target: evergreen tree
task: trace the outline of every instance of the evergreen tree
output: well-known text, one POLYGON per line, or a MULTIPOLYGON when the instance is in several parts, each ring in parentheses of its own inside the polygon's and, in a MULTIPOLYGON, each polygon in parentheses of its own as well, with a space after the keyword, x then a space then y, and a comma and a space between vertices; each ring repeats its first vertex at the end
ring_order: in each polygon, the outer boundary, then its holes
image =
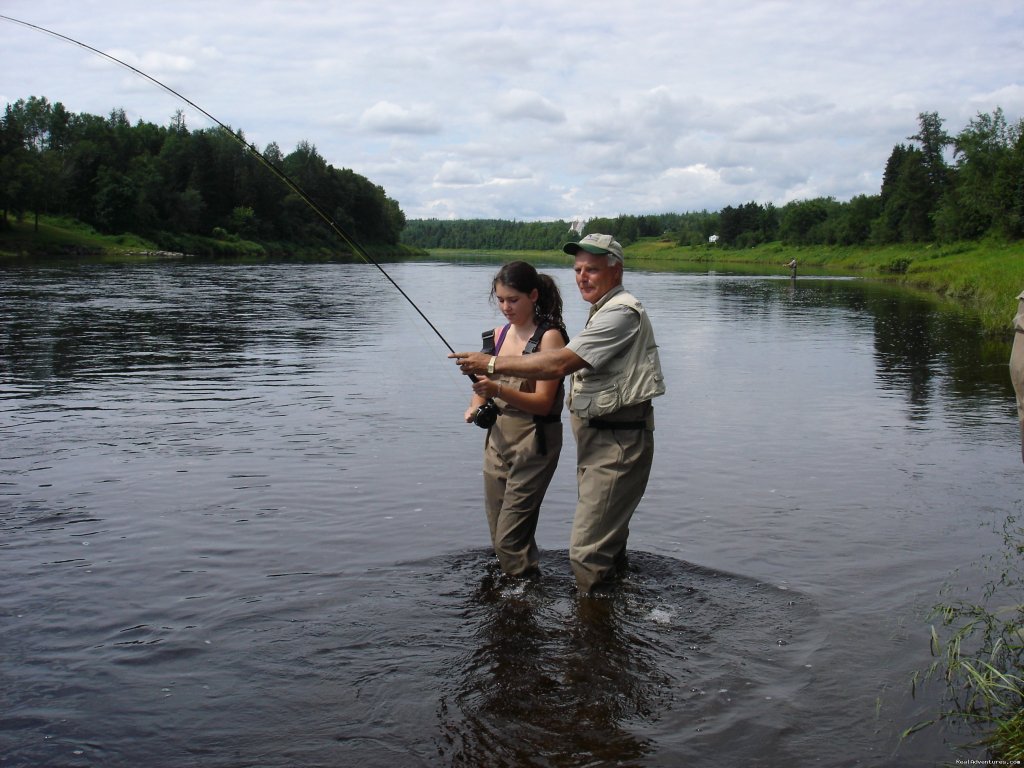
POLYGON ((886 165, 881 192, 882 213, 874 228, 873 239, 879 242, 921 241, 930 239, 932 232, 931 216, 937 201, 930 183, 924 152, 916 148, 904 145, 896 145, 886 165))
POLYGON ((922 162, 926 172, 929 186, 936 201, 945 190, 949 182, 949 168, 944 157, 944 152, 947 147, 953 144, 953 140, 943 129, 943 121, 936 112, 919 113, 919 133, 907 138, 920 142, 922 155, 922 162))

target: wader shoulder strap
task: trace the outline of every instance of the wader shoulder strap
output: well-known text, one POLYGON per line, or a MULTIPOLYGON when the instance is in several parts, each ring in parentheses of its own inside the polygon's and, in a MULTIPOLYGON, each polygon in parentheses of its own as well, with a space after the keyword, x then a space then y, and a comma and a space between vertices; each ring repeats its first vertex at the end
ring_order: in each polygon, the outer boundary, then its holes
POLYGON ((523 354, 529 354, 535 352, 539 346, 541 338, 546 331, 548 327, 545 323, 539 323, 534 333, 524 347, 523 354))
MULTIPOLYGON (((541 416, 533 415, 538 451, 539 455, 547 455, 547 443, 543 425, 550 423, 557 423, 562 420, 559 414, 541 416)), ((541 322, 524 348, 523 355, 536 352, 539 347, 543 335, 553 326, 546 322, 541 322)), ((557 397, 560 401, 564 396, 564 382, 560 382, 557 397)), ((558 327, 564 338, 568 343, 568 336, 564 328, 558 327)))
MULTIPOLYGON (((482 333, 482 352, 491 355, 496 355, 500 350, 511 324, 505 324, 496 342, 494 328, 482 333)), ((537 351, 544 333, 552 327, 549 323, 540 323, 524 348, 523 354, 529 354, 537 351)), ((569 340, 566 332, 560 328, 565 341, 569 340)))
POLYGON ((482 352, 489 355, 496 355, 502 345, 510 325, 506 324, 503 328, 496 344, 494 336, 494 328, 482 333, 482 352))
MULTIPOLYGON (((537 351, 539 347, 542 338, 545 333, 554 326, 547 322, 540 322, 533 335, 524 348, 523 354, 529 354, 537 351)), ((562 335, 565 342, 568 343, 569 339, 568 335, 564 328, 558 327, 562 335)))

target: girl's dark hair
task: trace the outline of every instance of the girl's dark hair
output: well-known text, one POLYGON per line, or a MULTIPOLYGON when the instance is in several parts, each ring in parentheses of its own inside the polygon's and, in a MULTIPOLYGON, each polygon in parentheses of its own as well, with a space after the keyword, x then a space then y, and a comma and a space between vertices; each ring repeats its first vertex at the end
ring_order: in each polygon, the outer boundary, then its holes
POLYGON ((543 321, 556 328, 565 329, 562 313, 563 304, 557 285, 549 275, 540 273, 529 263, 522 261, 513 261, 502 266, 493 280, 490 297, 494 300, 496 287, 500 284, 522 293, 528 294, 536 289, 538 293, 538 299, 535 305, 535 312, 538 322, 543 321))

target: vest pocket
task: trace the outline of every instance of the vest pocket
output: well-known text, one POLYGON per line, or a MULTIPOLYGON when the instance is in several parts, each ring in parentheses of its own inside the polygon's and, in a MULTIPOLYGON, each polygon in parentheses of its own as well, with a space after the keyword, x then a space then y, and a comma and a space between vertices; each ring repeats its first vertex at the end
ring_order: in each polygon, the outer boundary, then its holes
POLYGON ((582 391, 574 392, 571 405, 571 410, 580 417, 589 418, 610 414, 620 409, 622 405, 622 399, 621 394, 617 388, 595 392, 580 389, 582 391))

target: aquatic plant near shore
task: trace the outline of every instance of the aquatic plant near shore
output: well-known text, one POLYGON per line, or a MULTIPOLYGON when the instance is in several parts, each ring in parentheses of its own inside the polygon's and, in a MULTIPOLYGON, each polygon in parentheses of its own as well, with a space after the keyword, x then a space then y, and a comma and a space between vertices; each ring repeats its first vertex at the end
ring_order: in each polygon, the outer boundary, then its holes
MULTIPOLYGON (((932 617, 939 619, 947 637, 943 639, 933 624, 929 646, 935 660, 924 674, 924 680, 941 676, 945 683, 950 707, 931 720, 916 724, 904 732, 904 737, 943 720, 964 725, 979 738, 967 747, 984 747, 994 760, 1024 761, 1024 603, 1019 602, 1024 591, 1024 528, 1015 516, 1009 516, 1003 526, 1004 549, 1001 562, 997 563, 998 576, 987 584, 979 604, 960 599, 934 606, 932 617), (1009 595, 1010 604, 999 603, 1009 595)), ((918 672, 911 682, 915 690, 923 678, 918 672)))

